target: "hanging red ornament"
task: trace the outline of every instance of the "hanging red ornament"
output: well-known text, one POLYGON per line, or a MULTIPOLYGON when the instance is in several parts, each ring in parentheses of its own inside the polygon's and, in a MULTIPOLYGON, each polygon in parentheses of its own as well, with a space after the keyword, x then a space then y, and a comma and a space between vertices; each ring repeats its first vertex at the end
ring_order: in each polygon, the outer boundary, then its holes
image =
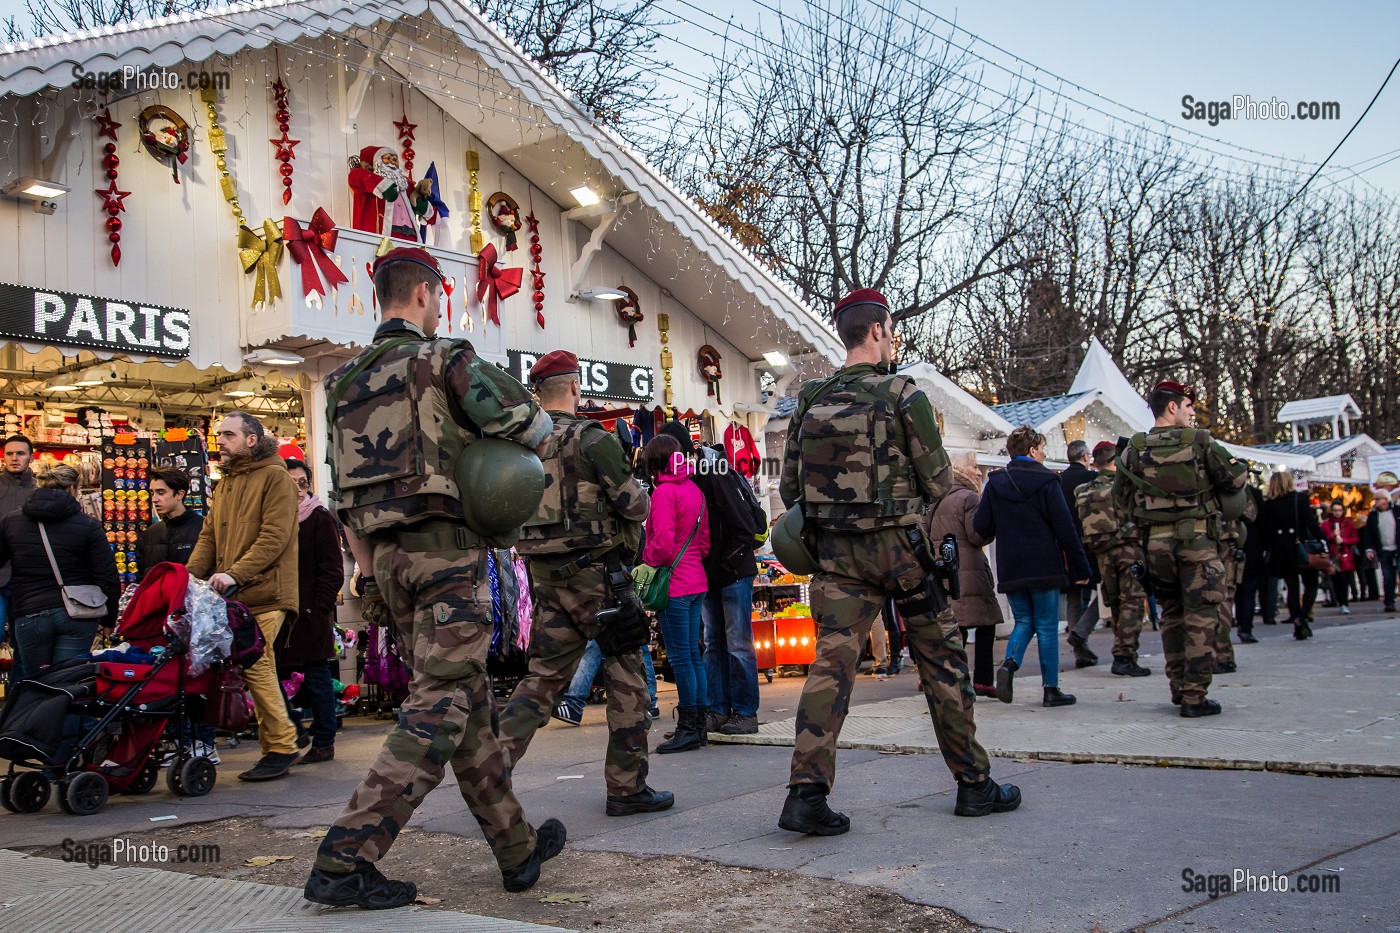
POLYGON ((138 119, 140 136, 143 146, 152 157, 162 162, 169 161, 174 182, 179 185, 178 166, 188 161, 189 128, 186 121, 171 108, 161 105, 154 105, 141 110, 138 119))
POLYGON ((722 378, 721 357, 717 350, 712 345, 703 345, 697 353, 697 363, 702 377, 707 383, 708 395, 714 396, 719 404, 723 404, 719 394, 720 382, 722 378))
POLYGON ((644 314, 640 307, 640 300, 635 291, 625 286, 619 286, 618 290, 624 293, 625 297, 615 303, 615 309, 620 321, 628 326, 629 342, 629 347, 634 347, 637 339, 636 325, 644 320, 644 314))
MULTIPOLYGON (((487 203, 487 214, 494 229, 504 237, 506 252, 514 251, 518 248, 516 234, 522 226, 519 204, 508 194, 498 191, 489 197, 487 203)), ((531 252, 533 256, 535 249, 535 244, 532 244, 531 252)))
MULTIPOLYGON (((545 325, 544 308, 544 281, 545 275, 540 264, 542 253, 539 234, 539 222, 533 213, 533 193, 531 189, 530 196, 530 213, 524 220, 530 235, 530 253, 532 260, 531 270, 534 307, 538 326, 543 329, 545 325)), ((518 206, 516 215, 518 218, 518 206)), ((519 225, 517 220, 517 230, 519 225)))
MULTIPOLYGON (((410 122, 406 112, 406 101, 404 102, 405 109, 402 119, 393 122, 399 136, 400 148, 402 156, 402 169, 411 186, 414 180, 413 171, 413 165, 415 154, 413 147, 414 137, 417 125, 410 122)), ((401 98, 403 93, 401 88, 401 98)))
POLYGON ((293 174, 294 168, 291 164, 295 157, 294 147, 301 141, 289 137, 288 132, 290 128, 289 89, 279 76, 271 87, 277 107, 276 114, 278 127, 281 133, 280 138, 270 138, 269 141, 276 149, 275 159, 280 163, 280 172, 284 189, 282 196, 284 205, 289 203, 292 196, 293 174))
POLYGON ((108 240, 111 245, 110 254, 114 266, 119 266, 121 258, 120 244, 122 221, 117 215, 125 210, 124 199, 132 192, 119 190, 117 182, 120 159, 116 152, 120 122, 111 118, 109 107, 105 106, 93 117, 98 126, 98 139, 107 138, 113 141, 102 145, 104 174, 109 183, 107 187, 94 190, 104 201, 102 210, 107 216, 104 222, 108 240))

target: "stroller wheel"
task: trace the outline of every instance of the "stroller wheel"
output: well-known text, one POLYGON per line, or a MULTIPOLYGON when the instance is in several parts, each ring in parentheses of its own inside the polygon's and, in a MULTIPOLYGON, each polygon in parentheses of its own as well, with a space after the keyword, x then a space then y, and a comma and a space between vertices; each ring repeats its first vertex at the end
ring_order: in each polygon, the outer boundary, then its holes
POLYGON ((177 796, 187 796, 181 778, 181 772, 184 765, 192 759, 184 752, 180 752, 166 769, 166 781, 168 789, 177 796))
POLYGON ((6 778, 0 781, 0 805, 8 812, 18 812, 12 801, 10 796, 11 790, 12 778, 6 778))
POLYGON ((138 777, 129 784, 123 793, 130 795, 143 795, 149 793, 156 785, 159 779, 159 767, 158 760, 152 758, 147 764, 138 777))
POLYGON ((217 780, 217 773, 216 766, 206 757, 194 757, 184 762, 180 769, 180 781, 185 795, 195 797, 207 795, 213 788, 217 780))
POLYGON ((10 786, 5 797, 6 806, 15 812, 24 813, 37 812, 45 806, 51 794, 51 784, 39 771, 26 771, 5 782, 10 786))
POLYGON ((108 799, 109 789, 106 779, 96 772, 81 772, 60 786, 70 811, 77 815, 91 815, 102 809, 108 799))

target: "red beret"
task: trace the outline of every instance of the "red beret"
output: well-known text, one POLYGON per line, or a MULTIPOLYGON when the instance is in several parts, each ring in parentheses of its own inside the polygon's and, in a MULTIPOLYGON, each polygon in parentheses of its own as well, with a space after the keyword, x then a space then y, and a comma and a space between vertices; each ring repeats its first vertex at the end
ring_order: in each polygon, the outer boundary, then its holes
POLYGON ((1109 450, 1116 450, 1116 445, 1114 442, 1105 440, 1097 443, 1092 450, 1092 454, 1096 459, 1100 452, 1106 449, 1109 450))
POLYGON ((1197 398, 1193 388, 1187 384, 1170 380, 1165 380, 1158 383, 1154 388, 1154 392, 1158 390, 1163 390, 1176 393, 1184 396, 1191 401, 1193 405, 1197 403, 1197 398))
POLYGON ((376 260, 372 268, 372 277, 377 276, 379 270, 390 263, 399 262, 411 262, 424 266, 436 274, 445 285, 445 277, 437 260, 425 249, 418 247, 398 247, 390 250, 376 260))
POLYGON ((579 362, 577 356, 569 351, 560 349, 550 352, 536 362, 529 371, 529 381, 534 384, 548 377, 567 374, 577 374, 579 370, 579 362))
POLYGON ((842 312, 857 305, 870 304, 889 310, 888 302, 884 295, 874 289, 866 288, 860 288, 850 293, 836 304, 833 314, 833 319, 838 319, 842 312))

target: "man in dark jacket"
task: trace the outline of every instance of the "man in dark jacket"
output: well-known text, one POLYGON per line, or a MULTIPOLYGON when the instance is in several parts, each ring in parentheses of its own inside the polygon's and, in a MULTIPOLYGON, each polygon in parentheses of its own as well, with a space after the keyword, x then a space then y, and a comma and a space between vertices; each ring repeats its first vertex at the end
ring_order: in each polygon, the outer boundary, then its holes
MULTIPOLYGON (((6 439, 3 445, 3 468, 0 472, 0 517, 21 508, 36 486, 35 477, 30 467, 32 456, 32 444, 26 436, 16 434, 6 439)), ((11 568, 7 562, 0 562, 0 642, 5 638, 9 617, 11 568)), ((16 644, 15 670, 19 670, 19 658, 16 644)), ((12 674, 12 682, 23 679, 12 674)))
POLYGON ((1392 506, 1391 500, 1383 493, 1378 493, 1375 497, 1372 510, 1361 532, 1361 544, 1368 560, 1379 560, 1383 578, 1384 611, 1393 614, 1396 610, 1397 558, 1400 553, 1400 516, 1392 506))
MULTIPOLYGON (((758 571, 754 553, 758 536, 766 529, 766 517, 746 481, 728 463, 724 457, 710 448, 699 448, 700 461, 692 478, 705 497, 711 545, 703 564, 709 589, 702 605, 703 637, 708 689, 706 730, 730 735, 757 734, 758 674, 751 619, 753 583, 758 571)), ((659 430, 676 438, 687 456, 698 453, 685 427, 670 421, 659 430)))
POLYGON ((1241 522, 1244 530, 1243 547, 1245 558, 1242 578, 1234 593, 1236 625, 1241 643, 1257 643, 1258 639, 1253 633, 1256 597, 1260 599, 1264 624, 1276 625, 1277 597, 1277 586, 1268 576, 1267 554, 1260 517, 1264 506, 1263 496, 1257 487, 1246 486, 1247 493, 1255 505, 1254 518, 1243 518, 1241 522))
MULTIPOLYGON (((1094 666, 1099 658, 1088 648, 1087 637, 1098 621, 1099 610, 1094 598, 1100 579, 1094 555, 1088 556, 1091 570, 1090 581, 1086 587, 1072 584, 1066 590, 1066 616, 1068 623, 1067 640, 1076 655, 1076 667, 1094 666)), ((1059 474, 1059 483, 1082 543, 1083 530, 1076 506, 1076 494, 1079 488, 1092 481, 1099 475, 1098 471, 1089 468, 1091 453, 1086 441, 1076 440, 1069 443, 1067 450, 1068 467, 1059 474)))
POLYGON ((148 530, 142 543, 139 581, 149 568, 160 562, 188 563, 203 526, 203 515, 186 507, 183 501, 190 487, 189 478, 180 470, 170 466, 151 470, 150 491, 152 507, 161 520, 148 530))

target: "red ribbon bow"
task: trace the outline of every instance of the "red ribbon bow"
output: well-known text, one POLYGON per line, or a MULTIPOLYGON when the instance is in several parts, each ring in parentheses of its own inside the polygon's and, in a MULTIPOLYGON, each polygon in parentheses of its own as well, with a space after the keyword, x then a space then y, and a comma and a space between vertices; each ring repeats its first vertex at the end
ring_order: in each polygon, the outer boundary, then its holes
POLYGON ((494 244, 488 244, 478 253, 479 267, 479 274, 477 286, 477 299, 485 305, 487 319, 500 326, 498 310, 499 301, 510 297, 520 291, 523 275, 523 269, 517 268, 502 269, 497 266, 497 252, 494 244))
POLYGON ((308 226, 304 231, 295 219, 289 216, 284 218, 283 231, 284 242, 293 259, 301 268, 303 295, 308 298, 314 291, 325 297, 330 287, 337 288, 348 281, 347 277, 331 259, 326 251, 333 251, 337 243, 338 233, 335 223, 323 208, 317 208, 308 226))

